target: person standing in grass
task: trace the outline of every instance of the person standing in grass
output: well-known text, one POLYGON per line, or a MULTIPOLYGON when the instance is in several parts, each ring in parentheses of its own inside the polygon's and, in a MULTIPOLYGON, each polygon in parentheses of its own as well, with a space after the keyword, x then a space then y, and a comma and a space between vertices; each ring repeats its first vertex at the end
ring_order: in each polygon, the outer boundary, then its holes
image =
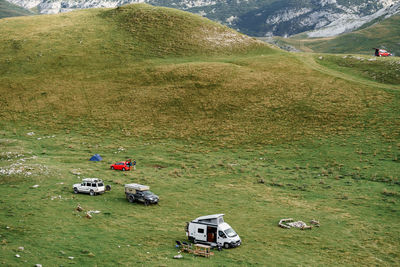
POLYGON ((132 166, 132 160, 130 159, 129 158, 126 162, 126 164, 129 168, 130 170, 132 166))

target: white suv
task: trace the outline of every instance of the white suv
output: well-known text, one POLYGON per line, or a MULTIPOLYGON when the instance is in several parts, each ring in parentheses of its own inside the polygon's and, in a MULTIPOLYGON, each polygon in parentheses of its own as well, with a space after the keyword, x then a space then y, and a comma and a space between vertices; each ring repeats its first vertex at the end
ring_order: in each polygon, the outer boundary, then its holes
POLYGON ((88 193, 92 196, 94 196, 98 194, 102 194, 106 191, 112 190, 110 185, 104 186, 104 184, 102 180, 97 178, 86 178, 84 179, 83 179, 81 184, 75 184, 73 185, 73 189, 75 194, 80 193, 88 193))

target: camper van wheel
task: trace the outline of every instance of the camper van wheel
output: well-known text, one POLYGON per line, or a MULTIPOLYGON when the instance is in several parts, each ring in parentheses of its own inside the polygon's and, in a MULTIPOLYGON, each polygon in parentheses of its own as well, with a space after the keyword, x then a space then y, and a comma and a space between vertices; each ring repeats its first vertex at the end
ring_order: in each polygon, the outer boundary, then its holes
POLYGON ((73 193, 78 194, 78 192, 79 192, 77 188, 75 186, 74 191, 75 192, 73 193))
POLYGON ((134 201, 134 197, 132 195, 128 197, 128 201, 131 203, 135 202, 134 201))
POLYGON ((224 248, 227 249, 229 248, 229 243, 224 243, 224 248))
POLYGON ((95 196, 95 192, 92 190, 90 190, 90 196, 95 196))

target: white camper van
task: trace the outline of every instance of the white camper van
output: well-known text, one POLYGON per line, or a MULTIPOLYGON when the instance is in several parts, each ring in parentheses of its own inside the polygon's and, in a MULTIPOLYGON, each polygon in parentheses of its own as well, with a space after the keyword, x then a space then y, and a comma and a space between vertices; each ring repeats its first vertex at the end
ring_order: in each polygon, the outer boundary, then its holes
POLYGON ((211 246, 218 246, 226 248, 235 247, 239 246, 241 244, 241 240, 237 233, 232 229, 230 225, 224 222, 223 218, 224 214, 213 214, 215 215, 210 215, 199 217, 192 221, 187 223, 186 230, 186 234, 190 242, 196 243, 200 243, 207 244, 211 246))

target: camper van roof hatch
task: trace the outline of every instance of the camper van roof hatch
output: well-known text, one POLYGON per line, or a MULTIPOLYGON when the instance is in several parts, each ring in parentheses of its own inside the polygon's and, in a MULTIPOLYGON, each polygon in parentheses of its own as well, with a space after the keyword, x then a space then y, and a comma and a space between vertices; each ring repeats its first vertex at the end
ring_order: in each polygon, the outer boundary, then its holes
POLYGON ((212 215, 202 216, 195 219, 194 222, 198 222, 212 224, 218 225, 219 224, 224 223, 224 222, 223 218, 224 214, 216 214, 212 215))

